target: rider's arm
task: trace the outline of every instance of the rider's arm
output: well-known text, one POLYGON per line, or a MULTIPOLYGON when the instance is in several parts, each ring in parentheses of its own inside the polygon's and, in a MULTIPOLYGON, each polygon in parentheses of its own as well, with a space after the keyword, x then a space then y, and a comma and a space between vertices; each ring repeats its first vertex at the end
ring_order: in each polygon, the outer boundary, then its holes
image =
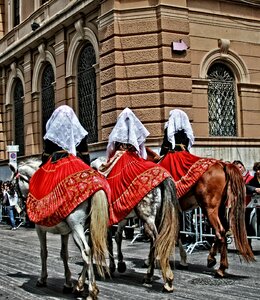
POLYGON ((168 141, 167 131, 167 127, 164 131, 164 135, 163 142, 161 147, 160 154, 161 156, 167 154, 169 150, 172 150, 172 146, 171 142, 168 141))

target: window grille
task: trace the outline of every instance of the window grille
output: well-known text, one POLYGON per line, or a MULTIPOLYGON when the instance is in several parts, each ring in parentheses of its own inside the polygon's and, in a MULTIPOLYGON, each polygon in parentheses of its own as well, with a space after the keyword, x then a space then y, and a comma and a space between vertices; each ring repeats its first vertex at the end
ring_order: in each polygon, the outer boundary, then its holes
POLYGON ((24 109, 23 102, 24 92, 22 83, 20 79, 16 79, 13 96, 14 106, 14 139, 15 145, 19 145, 19 151, 18 155, 23 156, 24 154, 24 109))
POLYGON ((55 109, 55 95, 54 86, 53 84, 55 80, 54 76, 54 72, 51 64, 47 63, 43 72, 41 85, 42 99, 42 130, 43 136, 45 135, 46 131, 46 124, 51 115, 55 109))
POLYGON ((17 25, 20 24, 20 0, 14 0, 13 3, 14 7, 13 8, 14 24, 15 27, 17 25))
POLYGON ((93 66, 96 62, 95 52, 93 46, 88 43, 83 49, 80 54, 78 65, 78 92, 79 114, 79 119, 84 128, 88 131, 88 142, 92 143, 98 141, 97 116, 97 110, 96 87, 96 76, 95 69, 93 66))
POLYGON ((229 68, 225 64, 218 63, 211 66, 208 72, 208 77, 210 80, 208 87, 208 99, 209 121, 209 134, 212 136, 237 136, 236 112, 235 91, 235 82, 233 74, 229 68))

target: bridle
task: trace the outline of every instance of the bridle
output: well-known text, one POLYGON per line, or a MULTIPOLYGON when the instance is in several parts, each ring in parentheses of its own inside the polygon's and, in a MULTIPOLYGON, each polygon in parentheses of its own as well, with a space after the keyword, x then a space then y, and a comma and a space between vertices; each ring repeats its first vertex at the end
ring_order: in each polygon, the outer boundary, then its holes
POLYGON ((26 200, 26 198, 23 194, 20 187, 19 182, 20 179, 23 182, 25 182, 29 184, 29 180, 28 178, 17 171, 13 176, 15 180, 16 188, 18 195, 18 196, 24 200, 26 200))

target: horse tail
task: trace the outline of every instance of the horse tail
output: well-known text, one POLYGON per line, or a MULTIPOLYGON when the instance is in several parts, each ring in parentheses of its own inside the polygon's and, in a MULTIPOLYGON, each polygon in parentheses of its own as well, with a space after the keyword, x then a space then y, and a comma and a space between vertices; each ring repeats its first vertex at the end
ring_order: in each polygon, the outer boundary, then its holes
POLYGON ((172 253, 173 253, 178 236, 179 228, 179 220, 178 216, 179 206, 177 199, 175 185, 171 177, 166 178, 162 183, 163 189, 162 188, 163 194, 162 200, 163 199, 161 211, 161 217, 160 224, 158 228, 158 234, 156 238, 154 246, 155 248, 155 257, 159 258, 163 278, 166 280, 166 275, 164 272, 169 264, 169 260, 172 253))
POLYGON ((228 213, 229 221, 233 235, 236 247, 246 262, 250 262, 255 261, 254 256, 248 242, 246 229, 245 222, 245 208, 246 210, 245 202, 246 204, 245 197, 246 195, 245 190, 245 186, 243 178, 241 174, 238 170, 236 166, 232 164, 225 164, 225 171, 227 179, 227 201, 228 213))
POLYGON ((107 273, 108 269, 106 261, 106 255, 108 251, 107 246, 107 234, 109 218, 108 207, 108 203, 106 195, 103 190, 100 190, 94 194, 92 198, 91 208, 90 215, 90 233, 92 253, 94 259, 96 263, 97 269, 101 276, 105 277, 104 267, 107 273))

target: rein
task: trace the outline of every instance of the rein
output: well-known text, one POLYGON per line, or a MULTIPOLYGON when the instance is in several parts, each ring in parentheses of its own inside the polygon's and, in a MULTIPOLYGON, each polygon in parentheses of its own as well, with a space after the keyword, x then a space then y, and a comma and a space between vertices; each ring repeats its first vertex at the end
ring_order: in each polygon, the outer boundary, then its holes
POLYGON ((20 180, 29 184, 29 179, 27 178, 23 175, 18 172, 17 173, 15 176, 15 180, 17 189, 17 191, 19 198, 24 199, 25 201, 26 197, 25 198, 22 192, 19 184, 19 180, 20 180))

